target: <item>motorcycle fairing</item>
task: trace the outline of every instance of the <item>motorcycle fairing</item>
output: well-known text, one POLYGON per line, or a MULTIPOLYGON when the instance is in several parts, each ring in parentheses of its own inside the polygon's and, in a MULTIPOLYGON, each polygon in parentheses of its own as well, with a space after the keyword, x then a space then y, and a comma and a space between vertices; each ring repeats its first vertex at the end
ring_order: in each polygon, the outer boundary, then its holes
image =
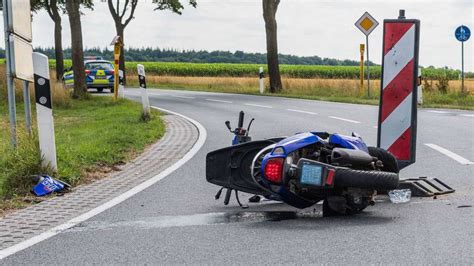
POLYGON ((332 134, 329 138, 329 143, 335 145, 339 146, 343 148, 360 150, 364 151, 368 153, 368 148, 364 141, 359 137, 345 136, 347 135, 337 134, 332 134))
POLYGON ((254 158, 260 150, 281 140, 281 138, 276 139, 263 140, 257 141, 253 141, 224 148, 208 153, 206 157, 206 178, 208 182, 227 188, 229 188, 248 193, 266 196, 270 193, 262 189, 254 180, 251 174, 251 166, 254 158))

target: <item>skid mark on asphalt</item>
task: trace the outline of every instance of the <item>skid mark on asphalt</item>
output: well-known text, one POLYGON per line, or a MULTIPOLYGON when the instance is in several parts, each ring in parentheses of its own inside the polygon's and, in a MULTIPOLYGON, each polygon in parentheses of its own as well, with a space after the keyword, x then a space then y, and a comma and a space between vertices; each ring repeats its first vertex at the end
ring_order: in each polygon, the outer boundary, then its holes
POLYGON ((322 216, 318 213, 300 213, 292 211, 269 211, 265 212, 239 212, 227 213, 223 212, 198 214, 178 216, 168 216, 152 217, 141 220, 129 221, 122 221, 113 223, 96 221, 86 222, 82 223, 71 229, 67 232, 78 232, 94 230, 109 230, 119 228, 131 227, 135 229, 150 229, 176 227, 211 225, 227 224, 234 223, 258 223, 270 221, 279 221, 295 219, 302 217, 307 217, 311 216, 316 218, 322 216))
POLYGON ((214 102, 224 103, 228 103, 230 104, 234 102, 230 101, 223 100, 211 99, 206 99, 204 100, 214 102))
POLYGON ((468 165, 473 165, 474 163, 463 157, 457 154, 446 149, 435 144, 429 143, 425 143, 425 145, 447 156, 461 164, 468 165))
POLYGON ((307 114, 313 115, 317 115, 318 113, 308 111, 293 109, 285 109, 288 111, 307 114))
POLYGON ((266 108, 274 108, 271 106, 256 104, 248 103, 244 103, 244 105, 249 106, 257 107, 266 108))
POLYGON ((361 122, 349 119, 339 117, 333 116, 329 116, 329 118, 335 119, 347 122, 358 124, 362 123, 361 122))

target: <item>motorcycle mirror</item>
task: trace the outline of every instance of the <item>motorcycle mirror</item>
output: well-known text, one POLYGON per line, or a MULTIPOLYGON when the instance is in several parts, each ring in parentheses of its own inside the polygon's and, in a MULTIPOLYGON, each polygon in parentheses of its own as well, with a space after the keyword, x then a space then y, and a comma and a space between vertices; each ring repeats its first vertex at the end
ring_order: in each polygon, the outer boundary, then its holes
POLYGON ((230 123, 230 121, 225 121, 225 124, 227 128, 231 131, 232 131, 230 123))
POLYGON ((250 128, 252 124, 255 119, 253 117, 249 123, 248 128, 247 126, 247 131, 246 136, 248 136, 250 129, 250 128))

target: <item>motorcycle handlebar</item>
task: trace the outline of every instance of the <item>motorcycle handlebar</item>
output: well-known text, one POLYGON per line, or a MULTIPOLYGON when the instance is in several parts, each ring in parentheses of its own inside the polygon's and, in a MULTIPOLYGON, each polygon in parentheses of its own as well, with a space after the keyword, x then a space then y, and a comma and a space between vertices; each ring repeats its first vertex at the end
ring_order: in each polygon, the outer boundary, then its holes
POLYGON ((239 115, 238 128, 242 128, 243 127, 244 119, 244 112, 242 111, 240 111, 239 115))

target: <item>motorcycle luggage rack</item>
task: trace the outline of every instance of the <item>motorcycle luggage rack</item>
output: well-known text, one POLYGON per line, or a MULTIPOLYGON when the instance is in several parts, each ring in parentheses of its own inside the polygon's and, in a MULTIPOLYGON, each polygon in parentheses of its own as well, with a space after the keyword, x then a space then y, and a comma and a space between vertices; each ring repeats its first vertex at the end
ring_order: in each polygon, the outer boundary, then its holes
POLYGON ((417 177, 419 178, 415 178, 401 179, 399 185, 399 189, 410 189, 413 197, 429 197, 446 194, 453 193, 456 191, 448 185, 437 178, 417 177))

